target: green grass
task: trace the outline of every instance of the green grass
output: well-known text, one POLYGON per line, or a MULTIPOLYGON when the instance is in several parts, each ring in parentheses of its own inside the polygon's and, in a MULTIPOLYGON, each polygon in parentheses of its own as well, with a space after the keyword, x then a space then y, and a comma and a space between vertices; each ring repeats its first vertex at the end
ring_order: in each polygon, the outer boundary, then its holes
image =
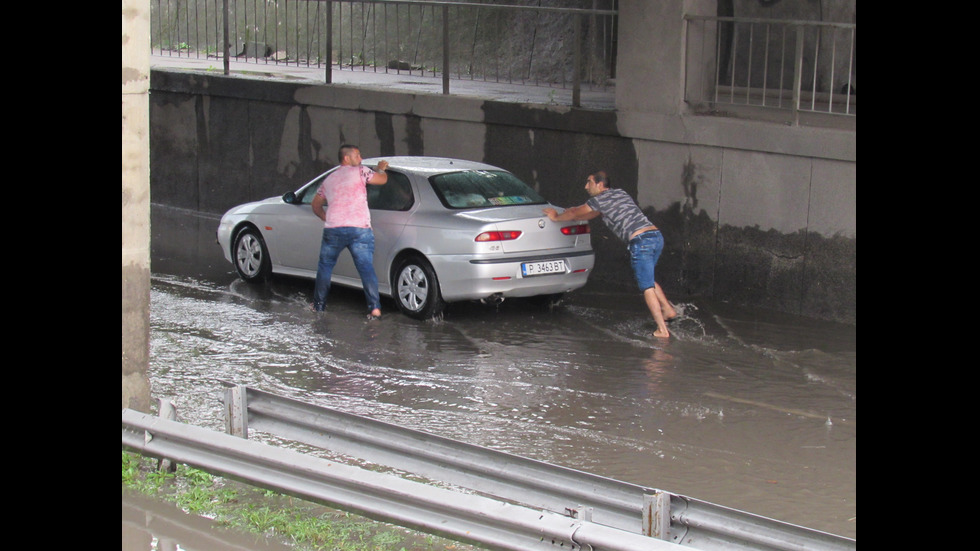
POLYGON ((467 551, 480 549, 469 545, 372 520, 296 498, 225 479, 185 465, 178 465, 174 473, 158 469, 158 460, 123 450, 122 455, 122 481, 123 487, 174 503, 187 513, 207 517, 220 525, 245 532, 263 535, 294 546, 298 551, 312 550, 363 551, 419 551, 442 550, 467 551))

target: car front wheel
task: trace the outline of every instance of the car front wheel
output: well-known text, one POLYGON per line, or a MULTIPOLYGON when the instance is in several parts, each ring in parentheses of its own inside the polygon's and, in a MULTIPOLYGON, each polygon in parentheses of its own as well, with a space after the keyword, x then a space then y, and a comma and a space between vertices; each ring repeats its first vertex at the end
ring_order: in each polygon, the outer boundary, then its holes
POLYGON ((432 318, 441 314, 445 307, 441 294, 436 273, 429 263, 421 257, 414 256, 406 259, 400 263, 395 273, 395 298, 398 308, 406 315, 412 318, 423 320, 432 318))
POLYGON ((260 234, 254 229, 245 229, 239 233, 235 240, 234 253, 235 267, 240 277, 249 283, 266 281, 271 273, 271 264, 266 244, 260 234))

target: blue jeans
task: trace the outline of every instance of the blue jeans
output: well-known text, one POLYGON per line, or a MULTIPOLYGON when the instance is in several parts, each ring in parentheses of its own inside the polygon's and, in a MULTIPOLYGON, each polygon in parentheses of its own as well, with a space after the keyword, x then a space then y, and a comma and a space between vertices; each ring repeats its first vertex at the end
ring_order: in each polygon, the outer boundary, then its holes
POLYGON ((662 252, 664 244, 663 236, 659 230, 652 230, 641 233, 628 242, 628 248, 631 260, 631 264, 638 287, 642 291, 655 286, 655 266, 662 252))
POLYGON ((343 227, 323 228, 322 238, 313 299, 313 308, 316 312, 324 310, 331 283, 330 279, 340 253, 346 248, 350 251, 356 268, 360 276, 369 311, 380 307, 379 286, 378 279, 373 267, 373 259, 375 244, 374 234, 372 228, 343 227))

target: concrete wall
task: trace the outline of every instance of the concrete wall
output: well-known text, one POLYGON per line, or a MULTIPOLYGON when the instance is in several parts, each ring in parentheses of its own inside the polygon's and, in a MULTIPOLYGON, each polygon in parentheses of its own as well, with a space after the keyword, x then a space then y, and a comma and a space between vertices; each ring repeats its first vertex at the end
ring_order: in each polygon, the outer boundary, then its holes
MULTIPOLYGON (((582 188, 589 172, 606 169, 616 186, 628 190, 665 235, 666 249, 658 267, 658 279, 672 299, 706 296, 820 318, 856 323, 856 130, 798 126, 739 118, 700 116, 688 112, 683 102, 682 19, 685 11, 714 10, 713 1, 651 2, 624 0, 620 5, 620 59, 617 72, 615 112, 515 104, 458 97, 257 80, 233 76, 152 71, 150 87, 151 181, 154 201, 217 213, 242 202, 284 193, 334 165, 336 148, 344 141, 359 144, 366 155, 440 155, 480 160, 510 169, 561 207, 581 204, 587 198, 582 188)), ((598 253, 594 282, 631 289, 633 284, 625 247, 599 223, 593 224, 593 244, 598 253)))

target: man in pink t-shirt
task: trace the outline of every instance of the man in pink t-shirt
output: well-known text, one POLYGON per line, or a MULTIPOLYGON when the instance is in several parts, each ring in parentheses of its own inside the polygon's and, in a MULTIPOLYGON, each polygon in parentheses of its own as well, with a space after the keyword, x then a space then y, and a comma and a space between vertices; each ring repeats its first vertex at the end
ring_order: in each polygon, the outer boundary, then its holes
POLYGON ((364 288, 370 319, 380 318, 380 301, 378 280, 373 267, 374 238, 367 201, 367 184, 380 185, 387 183, 387 161, 378 162, 376 171, 362 165, 361 153, 357 146, 346 144, 340 147, 338 155, 341 165, 325 178, 313 199, 312 210, 324 222, 324 226, 312 305, 314 311, 324 311, 329 290, 331 274, 341 252, 346 248, 350 251, 364 288))

